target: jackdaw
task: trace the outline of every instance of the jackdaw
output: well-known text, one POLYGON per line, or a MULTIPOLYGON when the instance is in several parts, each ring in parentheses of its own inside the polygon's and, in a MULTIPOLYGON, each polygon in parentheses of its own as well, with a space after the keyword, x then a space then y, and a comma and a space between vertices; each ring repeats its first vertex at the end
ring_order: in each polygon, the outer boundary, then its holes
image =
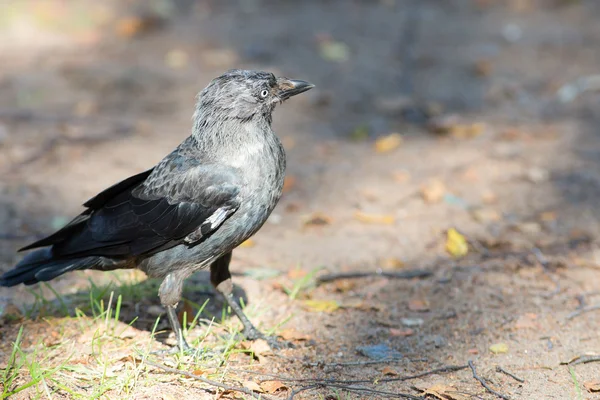
POLYGON ((243 334, 249 339, 265 338, 248 319, 234 298, 229 265, 233 249, 257 232, 266 221, 282 194, 286 161, 283 147, 271 128, 273 110, 277 104, 315 87, 308 82, 278 77, 268 72, 244 70, 231 70, 211 82, 197 97, 192 132, 176 149, 153 168, 130 177, 106 189, 85 203, 86 210, 57 232, 20 250, 42 248, 28 254, 14 268, 0 277, 0 286, 29 285, 50 280, 70 271, 88 269, 107 271, 118 269, 138 268, 151 277, 163 278, 158 293, 178 342, 181 351, 191 349, 183 336, 175 309, 181 297, 184 280, 198 270, 209 267, 211 282, 243 324, 243 334))

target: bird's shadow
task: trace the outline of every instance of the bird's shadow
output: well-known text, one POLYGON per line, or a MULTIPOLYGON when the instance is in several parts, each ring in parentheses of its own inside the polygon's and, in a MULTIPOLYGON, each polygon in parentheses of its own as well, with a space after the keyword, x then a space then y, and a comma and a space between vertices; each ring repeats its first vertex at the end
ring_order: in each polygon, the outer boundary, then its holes
MULTIPOLYGON (((63 295, 57 292, 50 284, 44 283, 32 287, 31 292, 36 299, 23 307, 26 318, 69 317, 85 317, 93 319, 115 319, 136 329, 154 333, 156 339, 164 343, 168 338, 171 331, 164 307, 159 303, 158 290, 162 280, 150 278, 134 282, 126 282, 118 279, 98 286, 91 280, 88 288, 71 294, 63 295), (54 298, 50 299, 44 293, 53 292, 54 298)), ((200 321, 213 320, 217 322, 225 322, 230 316, 226 304, 210 283, 210 275, 208 271, 199 271, 187 280, 184 286, 182 299, 178 306, 178 316, 183 326, 197 326, 200 321)), ((234 284, 234 295, 242 306, 248 305, 248 298, 243 288, 234 284)))

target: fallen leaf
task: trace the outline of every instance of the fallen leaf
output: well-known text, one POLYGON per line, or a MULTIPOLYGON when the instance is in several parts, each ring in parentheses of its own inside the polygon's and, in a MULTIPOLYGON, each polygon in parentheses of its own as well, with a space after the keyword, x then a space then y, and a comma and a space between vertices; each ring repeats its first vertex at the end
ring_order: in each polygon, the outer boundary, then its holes
POLYGON ((395 258, 387 258, 381 261, 381 265, 383 268, 392 269, 402 269, 406 267, 406 265, 402 260, 395 258))
POLYGON ((430 203, 436 203, 440 202, 443 198, 446 192, 446 188, 443 182, 437 179, 434 179, 420 188, 420 193, 425 202, 430 203))
POLYGON ((533 313, 526 313, 526 314, 519 316, 517 320, 514 325, 514 328, 519 330, 524 329, 532 329, 534 330, 541 329, 541 323, 537 322, 538 316, 533 313))
POLYGON ((473 70, 475 74, 482 77, 486 77, 490 75, 492 71, 492 63, 488 60, 478 60, 473 66, 473 70))
POLYGON ((476 208, 471 211, 471 214, 475 220, 481 223, 497 222, 501 220, 502 218, 499 212, 490 208, 476 208))
POLYGON ((410 299, 408 306, 409 310, 414 311, 422 312, 429 311, 430 307, 428 301, 423 299, 412 299, 411 301, 410 299))
POLYGON ((210 50, 206 50, 200 53, 201 58, 203 63, 207 66, 217 68, 223 68, 237 63, 238 57, 237 53, 229 49, 212 49, 210 50))
POLYGON ((244 341, 241 343, 241 347, 252 352, 256 357, 271 355, 273 354, 273 352, 267 341, 263 339, 258 339, 253 341, 244 341))
POLYGON ((456 392, 456 388, 452 386, 439 383, 426 389, 423 393, 425 395, 430 395, 442 400, 447 400, 448 392, 456 392))
POLYGON ((138 16, 131 16, 120 19, 116 24, 115 29, 116 33, 121 37, 130 38, 149 31, 160 26, 162 21, 159 17, 152 15, 140 15, 138 16))
POLYGON ((390 376, 394 376, 398 375, 397 371, 388 366, 387 366, 383 368, 382 373, 383 375, 390 376))
POLYGON ((404 183, 408 182, 411 178, 411 175, 408 171, 402 170, 398 171, 394 171, 392 174, 394 181, 398 183, 404 183))
POLYGON ((583 385, 588 391, 593 393, 596 392, 600 392, 600 380, 595 380, 593 381, 588 381, 583 383, 583 385))
POLYGON ((329 313, 337 310, 341 307, 338 302, 334 300, 304 300, 302 303, 303 307, 308 311, 315 312, 325 312, 329 313))
POLYGON ((320 41, 319 46, 319 52, 322 58, 328 61, 339 62, 344 62, 348 60, 350 55, 350 51, 349 47, 345 43, 328 38, 320 41))
POLYGON ((286 329, 281 332, 279 336, 281 336, 284 340, 291 341, 306 341, 311 339, 311 336, 290 328, 291 329, 286 329))
POLYGON ((368 126, 363 124, 356 127, 349 135, 349 137, 352 141, 359 142, 366 140, 369 136, 369 130, 368 126))
POLYGON ((393 151, 397 148, 402 144, 403 140, 402 136, 398 133, 393 133, 386 136, 381 137, 376 140, 374 144, 374 148, 377 153, 385 153, 393 151))
POLYGON ((404 329, 390 328, 389 332, 391 336, 398 337, 406 337, 411 336, 416 332, 412 329, 404 329))
POLYGON ((547 211, 549 212, 545 212, 541 213, 539 217, 541 221, 548 222, 552 222, 556 220, 557 218, 557 213, 553 211, 547 211))
POLYGON ((187 66, 188 64, 189 57, 188 53, 180 49, 173 49, 168 52, 165 57, 165 64, 169 67, 173 69, 181 69, 187 66))
POLYGON ((282 192, 285 193, 289 192, 291 190, 295 187, 296 183, 296 178, 293 176, 289 175, 285 177, 282 192))
POLYGON ((335 280, 334 286, 337 292, 345 293, 353 289, 358 285, 357 280, 345 279, 335 280))
POLYGON ((482 193, 481 196, 482 201, 486 204, 492 204, 497 202, 497 195, 491 191, 487 190, 482 193))
POLYGON ((247 240, 241 243, 238 247, 246 248, 250 248, 255 246, 255 241, 252 239, 247 239, 247 240))
POLYGON ((508 352, 509 348, 507 344, 505 343, 498 343, 491 345, 489 348, 490 351, 495 354, 503 354, 508 352))
POLYGON ((393 215, 379 214, 371 214, 365 213, 361 211, 354 211, 354 218, 359 221, 364 223, 375 224, 391 225, 395 223, 395 218, 393 215))
POLYGON ((447 252, 454 257, 461 257, 465 256, 468 252, 468 245, 465 237, 461 234, 456 230, 456 229, 452 228, 447 231, 447 235, 446 248, 447 252))
POLYGON ((471 348, 470 350, 469 348, 467 352, 470 354, 476 355, 479 354, 479 350, 475 348, 471 348))
POLYGON ((242 383, 244 387, 258 393, 263 393, 264 391, 258 383, 251 381, 246 381, 242 383))
POLYGON ((285 384, 280 381, 263 381, 265 382, 261 382, 260 386, 264 391, 264 392, 272 394, 277 392, 279 391, 288 390, 288 388, 285 384))
POLYGON ((203 370, 197 369, 193 371, 192 370, 192 374, 197 376, 201 376, 207 373, 203 370))
POLYGON ((331 224, 332 221, 330 217, 324 214, 317 212, 303 218, 303 224, 306 226, 322 226, 331 224))

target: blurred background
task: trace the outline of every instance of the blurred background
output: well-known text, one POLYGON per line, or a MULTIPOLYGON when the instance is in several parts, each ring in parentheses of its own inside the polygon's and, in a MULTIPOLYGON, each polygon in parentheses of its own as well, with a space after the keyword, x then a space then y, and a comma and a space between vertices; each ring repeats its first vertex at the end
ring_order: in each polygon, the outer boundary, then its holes
MULTIPOLYGON (((16 249, 66 223, 88 198, 115 182, 154 165, 190 133, 195 95, 213 78, 231 68, 261 69, 314 83, 317 88, 278 107, 273 124, 288 153, 288 173, 284 197, 263 229, 233 255, 235 271, 269 270, 280 277, 260 282, 245 276, 235 281, 246 290, 251 303, 282 297, 280 280, 294 280, 319 266, 330 272, 423 269, 432 270, 435 278, 409 281, 371 278, 361 283, 328 284, 306 294, 307 298, 357 299, 381 304, 381 308, 351 308, 316 317, 287 299, 281 309, 266 311, 265 322, 295 311, 301 315, 291 321, 325 342, 335 338, 349 355, 357 344, 384 342, 398 351, 444 360, 489 356, 489 344, 510 341, 510 361, 521 366, 548 365, 598 346, 598 316, 592 312, 564 327, 558 323, 576 309, 592 302, 600 284, 598 241, 600 233, 598 199, 600 192, 600 2, 593 0, 290 0, 131 0, 125 1, 3 0, 0 10, 0 271, 8 270, 19 258, 16 249), (419 318, 418 327, 400 324, 401 317, 419 318)), ((570 374, 559 368, 530 373, 531 385, 520 386, 517 398, 533 398, 544 390, 568 399, 575 391, 570 374)), ((52 284, 59 293, 73 293, 89 286, 88 279, 110 279, 88 271, 63 277, 52 284)), ((0 289, 0 306, 32 302, 33 296, 24 288, 0 289)), ((592 365, 577 370, 581 382, 599 371, 592 365)))

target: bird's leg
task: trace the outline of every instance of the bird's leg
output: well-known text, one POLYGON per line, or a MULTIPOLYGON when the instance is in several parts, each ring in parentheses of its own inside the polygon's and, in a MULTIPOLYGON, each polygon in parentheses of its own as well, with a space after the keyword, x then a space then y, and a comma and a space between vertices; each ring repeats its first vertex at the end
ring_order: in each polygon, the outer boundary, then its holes
POLYGON ((282 344, 277 341, 276 338, 266 336, 255 327, 247 317, 233 295, 233 285, 229 268, 232 253, 229 252, 212 263, 210 267, 211 278, 211 282, 217 291, 222 294, 226 302, 231 309, 240 320, 244 328, 242 333, 247 340, 265 339, 273 348, 280 348, 282 344))
POLYGON ((170 353, 185 352, 192 350, 191 348, 183 336, 183 331, 180 323, 177 317, 176 310, 177 305, 180 299, 183 288, 183 281, 188 276, 179 276, 182 274, 171 273, 165 277, 159 289, 159 296, 162 304, 166 309, 170 325, 177 339, 177 347, 171 349, 170 353))
POLYGON ((183 335, 183 331, 177 316, 176 311, 176 305, 174 306, 166 306, 167 314, 171 327, 177 339, 177 348, 174 347, 173 350, 178 350, 182 352, 187 352, 193 350, 191 346, 190 347, 183 335))

